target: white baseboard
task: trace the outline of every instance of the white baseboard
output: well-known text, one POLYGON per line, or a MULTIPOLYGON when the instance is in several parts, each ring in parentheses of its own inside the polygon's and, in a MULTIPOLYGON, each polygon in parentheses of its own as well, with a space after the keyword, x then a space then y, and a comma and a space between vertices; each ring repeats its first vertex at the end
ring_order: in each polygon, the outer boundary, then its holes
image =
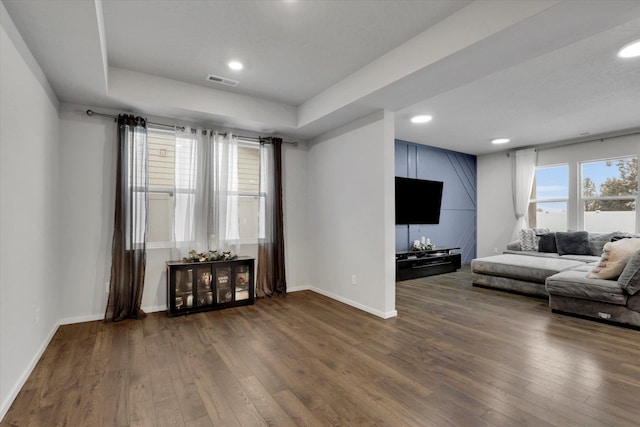
POLYGON ((308 288, 314 292, 315 292, 351 306, 381 318, 386 319, 397 316, 397 310, 393 310, 388 312, 383 312, 378 310, 362 304, 332 293, 315 287, 308 288))
POLYGON ((149 313, 158 312, 167 311, 167 306, 165 305, 161 305, 163 306, 156 306, 142 307, 142 309, 145 313, 149 313))
POLYGON ((55 334, 61 322, 57 322, 41 345, 37 352, 29 363, 17 382, 12 388, 0 407, 0 422, 3 420, 6 414, 35 367, 55 334))
POLYGON ((73 317, 60 319, 60 325, 66 325, 79 323, 95 321, 100 320, 104 320, 104 313, 100 314, 95 314, 73 317))
POLYGON ((302 285, 304 286, 299 286, 291 287, 287 286, 287 293, 294 292, 309 290, 313 289, 308 285, 302 285))
MULTIPOLYGON (((104 313, 99 314, 94 314, 74 317, 66 318, 60 320, 60 325, 64 325, 80 323, 100 320, 104 320, 104 313)), ((151 306, 149 307, 142 307, 143 311, 146 313, 158 312, 167 310, 166 306, 151 306)))
POLYGON ((395 317, 398 315, 397 310, 393 310, 388 312, 383 312, 364 305, 348 299, 312 286, 308 285, 302 285, 304 286, 287 287, 287 293, 309 290, 328 297, 364 311, 384 319, 395 317))

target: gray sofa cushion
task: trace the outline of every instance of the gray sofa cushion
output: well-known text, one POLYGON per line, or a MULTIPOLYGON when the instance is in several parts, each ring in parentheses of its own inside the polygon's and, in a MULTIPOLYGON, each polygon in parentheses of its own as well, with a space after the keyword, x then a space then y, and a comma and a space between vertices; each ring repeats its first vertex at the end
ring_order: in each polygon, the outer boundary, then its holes
POLYGON ((574 261, 580 261, 584 263, 592 264, 600 261, 600 257, 589 255, 565 255, 561 256, 556 253, 539 252, 531 251, 507 250, 502 253, 505 254, 522 255, 532 257, 550 258, 571 260, 574 261))
POLYGON ((550 295, 557 295, 588 300, 599 301, 619 305, 625 305, 627 301, 627 297, 623 290, 616 281, 600 279, 595 279, 587 278, 585 272, 572 270, 559 273, 547 278, 545 287, 550 295))
POLYGON ((586 231, 576 231, 572 232, 556 232, 556 243, 559 255, 564 255, 568 254, 577 255, 591 255, 591 248, 589 244, 589 233, 586 231))
POLYGON ((636 251, 630 259, 625 267, 623 271, 618 279, 618 284, 630 295, 634 295, 640 291, 640 251, 636 251))
POLYGON ((582 265, 583 262, 553 258, 527 256, 511 254, 504 254, 475 259, 471 263, 472 272, 493 276, 505 277, 520 280, 540 283, 544 283, 546 278, 556 273, 582 265))
POLYGON ((600 261, 600 257, 589 255, 576 255, 571 254, 567 255, 564 255, 560 256, 560 259, 565 259, 569 260, 580 261, 586 263, 591 263, 598 262, 600 261))
POLYGON ((559 258, 559 255, 556 253, 550 253, 533 251, 529 251, 511 250, 507 250, 502 253, 505 254, 521 255, 537 257, 550 258, 559 258))
POLYGON ((580 266, 571 269, 574 271, 578 271, 586 273, 585 274, 593 269, 595 265, 594 264, 596 263, 587 263, 580 266))

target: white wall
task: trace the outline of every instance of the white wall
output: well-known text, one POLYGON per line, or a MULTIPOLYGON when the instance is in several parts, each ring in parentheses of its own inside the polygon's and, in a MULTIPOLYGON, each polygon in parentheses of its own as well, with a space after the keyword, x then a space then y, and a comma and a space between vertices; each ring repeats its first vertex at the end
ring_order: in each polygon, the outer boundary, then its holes
MULTIPOLYGON (((478 257, 492 255, 496 249, 499 253, 505 250, 515 224, 515 216, 513 210, 511 183, 511 159, 503 153, 478 156, 478 257)), ((578 202, 577 198, 579 182, 579 162, 627 156, 640 156, 640 135, 632 135, 597 141, 547 148, 541 147, 538 151, 537 166, 546 166, 567 163, 569 167, 569 180, 570 196, 568 204, 568 229, 581 229, 580 218, 578 218, 578 202)), ((636 217, 640 216, 640 210, 636 210, 636 217)))
POLYGON ((110 279, 110 264, 114 209, 116 153, 115 148, 116 126, 113 120, 87 117, 81 106, 62 104, 60 110, 61 230, 61 276, 64 286, 63 311, 64 315, 63 324, 79 321, 94 320, 104 315, 107 299, 105 283, 110 279))
POLYGON ((57 101, 46 81, 40 78, 41 70, 32 71, 37 64, 15 30, 0 2, 1 25, 0 29, 0 124, 0 382, 0 420, 6 412, 57 328, 60 316, 61 293, 59 255, 58 209, 59 205, 58 128, 57 101))
POLYGON ((477 257, 482 257, 502 252, 511 238, 516 222, 513 207, 511 173, 511 159, 507 157, 505 152, 496 154, 477 156, 477 257))
POLYGON ((312 288, 316 291, 384 318, 395 316, 395 236, 393 215, 394 197, 394 157, 393 114, 386 112, 381 112, 340 129, 313 142, 309 150, 309 174, 308 189, 310 267, 312 288), (357 285, 352 285, 352 278, 355 274, 357 285))
POLYGON ((285 250, 285 266, 288 292, 310 288, 309 265, 309 234, 313 231, 309 229, 307 197, 308 193, 308 149, 306 144, 302 143, 297 147, 287 144, 283 144, 283 198, 285 250))

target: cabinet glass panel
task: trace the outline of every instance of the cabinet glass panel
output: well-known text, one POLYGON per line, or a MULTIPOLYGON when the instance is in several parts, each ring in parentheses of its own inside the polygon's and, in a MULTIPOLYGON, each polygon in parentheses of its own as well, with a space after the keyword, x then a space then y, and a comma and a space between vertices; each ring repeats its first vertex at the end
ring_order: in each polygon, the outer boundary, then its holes
POLYGON ((177 311, 191 307, 193 304, 193 281, 192 283, 193 275, 193 269, 179 269, 175 271, 175 299, 174 303, 177 311))
POLYGON ((231 278, 231 267, 227 266, 225 267, 220 267, 216 268, 215 272, 216 298, 216 303, 224 303, 232 301, 231 278))
POLYGON ((209 305, 213 303, 212 280, 211 268, 207 265, 208 266, 198 267, 196 269, 196 298, 195 305, 198 306, 209 305))
POLYGON ((245 300, 249 299, 249 285, 250 281, 249 266, 247 265, 242 265, 234 268, 235 272, 235 301, 245 300))

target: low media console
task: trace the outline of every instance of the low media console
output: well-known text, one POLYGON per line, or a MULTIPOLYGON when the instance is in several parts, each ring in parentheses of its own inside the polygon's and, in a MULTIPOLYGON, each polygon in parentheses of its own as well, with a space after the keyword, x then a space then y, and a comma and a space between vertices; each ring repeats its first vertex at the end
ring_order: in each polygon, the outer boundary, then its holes
POLYGON ((434 248, 433 250, 404 252, 396 254, 396 281, 400 281, 422 277, 446 273, 453 272, 461 268, 461 255, 458 247, 445 247, 443 248, 434 248))

